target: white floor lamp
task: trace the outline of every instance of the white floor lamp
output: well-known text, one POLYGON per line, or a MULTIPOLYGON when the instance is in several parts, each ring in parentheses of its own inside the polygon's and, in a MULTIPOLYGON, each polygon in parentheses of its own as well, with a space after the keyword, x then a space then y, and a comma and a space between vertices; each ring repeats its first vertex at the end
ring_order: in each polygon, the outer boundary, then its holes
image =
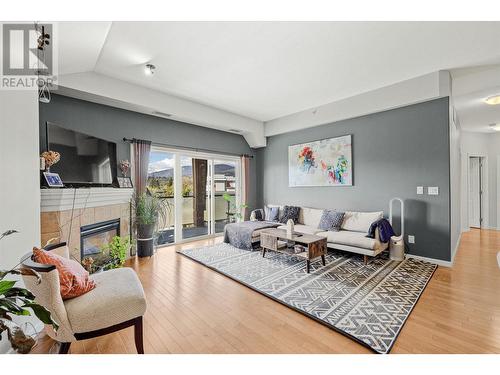
POLYGON ((400 261, 404 260, 405 252, 404 253, 405 248, 404 239, 404 201, 400 198, 392 198, 389 203, 389 221, 392 227, 393 223, 393 205, 395 201, 399 201, 400 205, 401 219, 401 224, 400 226, 401 232, 399 236, 393 236, 391 237, 389 246, 390 250, 390 259, 393 260, 400 261))

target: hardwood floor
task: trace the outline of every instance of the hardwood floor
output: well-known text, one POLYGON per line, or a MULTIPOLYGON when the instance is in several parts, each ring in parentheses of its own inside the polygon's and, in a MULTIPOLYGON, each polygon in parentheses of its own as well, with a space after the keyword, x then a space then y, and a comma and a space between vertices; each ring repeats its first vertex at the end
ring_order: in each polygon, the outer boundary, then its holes
MULTIPOLYGON (((197 247, 222 241, 218 238, 162 248, 152 259, 132 260, 128 265, 134 268, 142 281, 148 299, 148 310, 144 319, 144 344, 146 353, 372 353, 369 349, 330 329, 181 255, 175 253, 176 249, 197 247)), ((500 249, 500 231, 484 230, 473 230, 463 234, 453 268, 438 268, 402 330, 391 353, 500 353, 500 272, 495 255, 500 249)), ((133 328, 106 336, 72 344, 70 353, 135 353, 133 328)), ((45 336, 34 351, 41 353, 47 353, 54 342, 45 336)))

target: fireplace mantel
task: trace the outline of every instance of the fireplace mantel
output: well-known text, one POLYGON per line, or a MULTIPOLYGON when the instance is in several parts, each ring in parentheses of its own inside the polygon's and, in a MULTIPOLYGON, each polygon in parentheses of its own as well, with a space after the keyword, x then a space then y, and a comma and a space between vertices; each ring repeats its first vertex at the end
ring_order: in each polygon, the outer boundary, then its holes
POLYGON ((78 209, 96 207, 126 203, 130 202, 134 190, 130 188, 65 188, 57 189, 53 188, 51 189, 41 189, 41 212, 47 212, 71 210, 73 208, 78 209))
POLYGON ((119 188, 64 188, 62 189, 41 189, 41 235, 42 247, 48 240, 56 238, 61 242, 67 242, 70 249, 71 256, 75 259, 81 260, 80 243, 81 228, 92 224, 119 219, 120 235, 124 236, 130 233, 130 201, 133 194, 133 189, 119 188))

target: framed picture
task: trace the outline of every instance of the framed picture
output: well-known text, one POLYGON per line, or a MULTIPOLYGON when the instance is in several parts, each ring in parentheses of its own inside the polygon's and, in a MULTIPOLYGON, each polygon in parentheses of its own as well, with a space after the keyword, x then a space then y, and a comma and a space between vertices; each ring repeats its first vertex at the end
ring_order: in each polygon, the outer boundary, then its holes
POLYGON ((55 173, 47 172, 43 172, 44 177, 46 182, 49 187, 64 187, 64 185, 61 178, 60 178, 59 174, 55 173))
POLYGON ((119 187, 122 188, 133 188, 131 177, 117 177, 119 187))
POLYGON ((306 186, 352 186, 353 177, 352 166, 352 135, 347 135, 338 137, 289 146, 288 150, 289 164, 289 187, 306 186))

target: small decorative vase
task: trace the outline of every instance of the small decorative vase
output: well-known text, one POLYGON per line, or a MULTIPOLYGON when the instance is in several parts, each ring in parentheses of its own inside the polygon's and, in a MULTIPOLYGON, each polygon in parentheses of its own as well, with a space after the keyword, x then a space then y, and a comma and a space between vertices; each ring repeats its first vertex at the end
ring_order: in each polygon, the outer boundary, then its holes
POLYGON ((287 237, 292 237, 294 230, 294 221, 291 219, 290 218, 287 222, 287 237))

